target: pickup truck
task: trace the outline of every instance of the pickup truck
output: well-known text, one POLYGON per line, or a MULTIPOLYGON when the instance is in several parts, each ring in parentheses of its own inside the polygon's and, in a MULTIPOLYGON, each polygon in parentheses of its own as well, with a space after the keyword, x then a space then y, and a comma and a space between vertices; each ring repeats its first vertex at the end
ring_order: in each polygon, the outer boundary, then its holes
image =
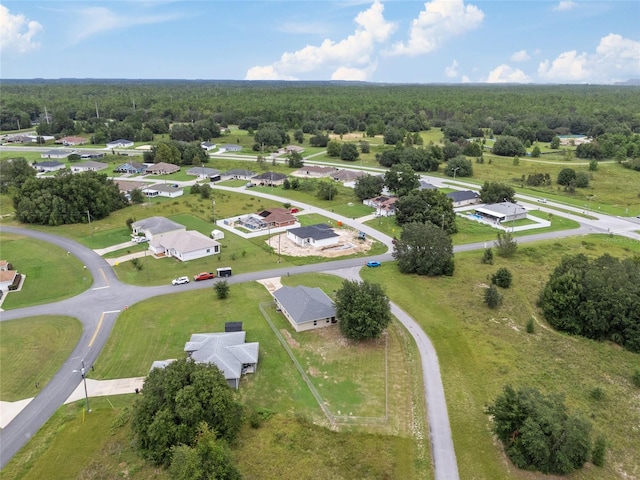
POLYGON ((198 281, 211 279, 215 278, 215 274, 212 272, 202 272, 200 273, 195 275, 194 277, 194 281, 198 281))

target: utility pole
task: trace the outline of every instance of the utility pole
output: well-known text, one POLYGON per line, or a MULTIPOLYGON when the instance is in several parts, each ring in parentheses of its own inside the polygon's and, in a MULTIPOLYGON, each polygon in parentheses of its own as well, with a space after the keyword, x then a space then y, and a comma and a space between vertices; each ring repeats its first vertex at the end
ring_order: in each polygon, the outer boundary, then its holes
POLYGON ((49 120, 49 116, 48 114, 46 104, 45 107, 45 119, 47 123, 48 126, 50 124, 49 120))
POLYGON ((79 370, 73 370, 74 373, 81 373, 82 379, 83 379, 85 395, 86 407, 86 411, 89 412, 91 411, 89 407, 89 403, 88 392, 86 382, 86 371, 85 367, 84 358, 81 362, 81 369, 79 370))
POLYGON ((99 119, 99 113, 97 103, 97 101, 95 101, 95 105, 96 113, 97 118, 99 119))
POLYGON ((91 221, 90 212, 91 211, 87 210, 88 225, 89 225, 90 236, 92 236, 91 221))
POLYGON ((216 203, 214 198, 212 198, 212 216, 213 222, 215 225, 215 207, 216 203))

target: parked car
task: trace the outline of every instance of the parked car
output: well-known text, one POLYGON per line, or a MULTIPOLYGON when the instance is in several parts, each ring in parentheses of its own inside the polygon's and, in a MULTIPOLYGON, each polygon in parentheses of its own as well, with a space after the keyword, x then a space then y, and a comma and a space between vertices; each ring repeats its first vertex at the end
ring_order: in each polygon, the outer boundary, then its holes
POLYGON ((542 199, 538 199, 538 202, 545 203, 547 203, 547 200, 544 198, 540 198, 542 199))
POLYGON ((171 281, 172 285, 176 285, 187 284, 189 283, 189 278, 185 276, 181 276, 171 281))
POLYGON ((366 266, 369 267, 377 267, 381 266, 381 263, 378 261, 375 260, 371 261, 367 261, 366 266))
POLYGON ((150 240, 145 236, 137 236, 132 238, 132 242, 137 243, 142 243, 147 242, 150 240))
POLYGON ((194 275, 194 281, 198 281, 211 279, 215 278, 215 274, 212 272, 201 272, 201 273, 194 275))

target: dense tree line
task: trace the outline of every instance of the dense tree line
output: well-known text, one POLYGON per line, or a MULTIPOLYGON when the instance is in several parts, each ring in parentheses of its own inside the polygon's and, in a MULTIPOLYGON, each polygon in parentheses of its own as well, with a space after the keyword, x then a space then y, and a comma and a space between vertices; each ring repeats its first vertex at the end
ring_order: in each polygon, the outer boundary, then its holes
POLYGON ((86 223, 92 220, 98 220, 107 216, 113 211, 125 207, 127 203, 116 184, 105 175, 94 172, 86 172, 74 174, 68 173, 46 178, 28 178, 19 189, 15 191, 13 198, 16 218, 21 222, 55 226, 64 224, 79 223, 86 223))
POLYGON ((596 340, 608 340, 617 343, 634 352, 640 352, 640 258, 636 257, 620 260, 607 254, 592 260, 582 254, 565 257, 554 270, 541 293, 538 304, 548 322, 556 329, 596 340))
POLYGON ((396 145, 405 142, 415 145, 413 133, 441 127, 447 139, 453 142, 474 137, 501 135, 513 137, 523 144, 550 140, 557 134, 581 134, 600 137, 606 134, 632 138, 631 133, 640 133, 640 89, 633 87, 596 86, 534 86, 466 85, 461 86, 348 84, 336 82, 157 81, 89 80, 65 81, 31 81, 3 80, 3 94, 0 100, 0 129, 5 130, 30 127, 32 122, 40 121, 39 131, 57 135, 86 133, 94 136, 97 144, 120 137, 147 141, 149 135, 176 130, 172 138, 185 141, 206 140, 218 136, 218 126, 241 125, 255 132, 261 124, 274 123, 288 130, 299 130, 312 134, 332 131, 339 134, 356 131, 368 135, 384 135, 386 143, 396 145), (49 117, 44 119, 45 108, 49 117))

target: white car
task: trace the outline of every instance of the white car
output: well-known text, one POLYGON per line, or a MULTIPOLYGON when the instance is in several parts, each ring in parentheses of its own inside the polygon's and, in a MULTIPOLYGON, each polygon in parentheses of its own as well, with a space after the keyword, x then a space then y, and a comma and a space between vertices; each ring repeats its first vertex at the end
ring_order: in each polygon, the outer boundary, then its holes
POLYGON ((142 243, 147 242, 150 240, 145 236, 135 236, 137 237, 132 237, 132 242, 135 243, 142 243))
POLYGON ((181 276, 171 281, 172 285, 176 285, 187 284, 189 283, 189 278, 185 276, 181 276))

